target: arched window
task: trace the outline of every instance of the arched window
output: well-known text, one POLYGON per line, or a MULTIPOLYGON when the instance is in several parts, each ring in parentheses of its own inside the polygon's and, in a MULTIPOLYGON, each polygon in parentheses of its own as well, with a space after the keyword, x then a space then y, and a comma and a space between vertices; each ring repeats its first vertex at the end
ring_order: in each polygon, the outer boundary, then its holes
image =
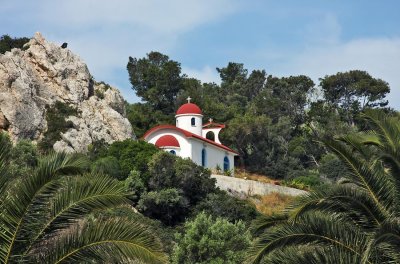
POLYGON ((195 117, 191 118, 191 126, 195 126, 195 118, 193 118, 195 117))
POLYGON ((230 164, 229 159, 226 155, 224 158, 224 163, 223 168, 224 166, 224 171, 226 171, 230 170, 230 164))
POLYGON ((214 141, 215 141, 215 135, 213 131, 210 131, 206 133, 206 138, 211 140, 214 141))
POLYGON ((174 150, 170 150, 169 152, 174 155, 176 155, 176 151, 174 150))
POLYGON ((202 150, 201 156, 202 158, 201 163, 204 168, 206 165, 206 150, 204 147, 202 150))

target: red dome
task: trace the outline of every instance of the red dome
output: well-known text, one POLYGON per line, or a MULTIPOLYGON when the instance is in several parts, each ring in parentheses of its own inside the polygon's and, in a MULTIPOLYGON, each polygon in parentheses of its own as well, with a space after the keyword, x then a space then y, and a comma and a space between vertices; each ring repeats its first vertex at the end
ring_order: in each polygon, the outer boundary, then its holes
POLYGON ((179 108, 176 113, 177 115, 186 114, 202 114, 202 112, 200 108, 195 104, 191 103, 186 103, 179 108))
POLYGON ((162 136, 156 141, 155 145, 158 147, 180 147, 180 145, 176 138, 174 136, 170 135, 164 135, 166 136, 162 136))

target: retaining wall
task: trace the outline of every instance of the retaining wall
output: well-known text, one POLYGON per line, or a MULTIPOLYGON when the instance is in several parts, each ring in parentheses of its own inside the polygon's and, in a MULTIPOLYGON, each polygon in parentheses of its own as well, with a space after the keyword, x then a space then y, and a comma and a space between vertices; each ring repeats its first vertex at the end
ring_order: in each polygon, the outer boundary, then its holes
POLYGON ((305 191, 293 188, 282 186, 250 180, 246 180, 244 179, 227 176, 212 174, 211 177, 216 179, 216 185, 221 189, 233 194, 246 197, 256 195, 266 195, 274 192, 279 193, 286 195, 296 196, 308 193, 305 191))

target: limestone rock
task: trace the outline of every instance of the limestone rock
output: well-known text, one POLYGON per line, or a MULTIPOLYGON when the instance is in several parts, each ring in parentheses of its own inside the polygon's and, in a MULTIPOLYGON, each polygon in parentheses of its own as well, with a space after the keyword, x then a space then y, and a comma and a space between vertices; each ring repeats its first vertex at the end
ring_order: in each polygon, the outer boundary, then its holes
POLYGON ((124 100, 118 90, 103 83, 95 83, 85 63, 68 49, 64 49, 57 45, 46 41, 39 32, 22 49, 14 49, 0 56, 0 130, 7 130, 13 142, 22 139, 41 140, 47 128, 46 113, 46 107, 54 105, 58 101, 69 105, 77 109, 78 115, 66 118, 74 125, 61 135, 61 139, 53 145, 56 151, 85 151, 88 145, 97 140, 103 140, 109 143, 118 140, 134 137, 130 123, 125 117, 124 100))

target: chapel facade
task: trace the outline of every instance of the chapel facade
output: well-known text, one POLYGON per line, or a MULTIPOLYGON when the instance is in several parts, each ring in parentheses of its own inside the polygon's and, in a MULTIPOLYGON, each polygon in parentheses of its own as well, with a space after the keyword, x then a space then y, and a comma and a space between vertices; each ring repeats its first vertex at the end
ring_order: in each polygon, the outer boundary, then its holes
POLYGON ((222 144, 219 139, 219 133, 226 125, 215 123, 211 118, 208 123, 203 125, 203 117, 201 109, 195 104, 190 102, 191 98, 189 96, 188 103, 182 105, 177 111, 175 116, 176 120, 176 125, 159 125, 147 131, 143 137, 144 140, 155 145, 159 148, 183 158, 189 158, 197 164, 212 170, 220 169, 222 171, 230 171, 233 176, 234 161, 234 157, 238 155, 237 152, 222 144))

